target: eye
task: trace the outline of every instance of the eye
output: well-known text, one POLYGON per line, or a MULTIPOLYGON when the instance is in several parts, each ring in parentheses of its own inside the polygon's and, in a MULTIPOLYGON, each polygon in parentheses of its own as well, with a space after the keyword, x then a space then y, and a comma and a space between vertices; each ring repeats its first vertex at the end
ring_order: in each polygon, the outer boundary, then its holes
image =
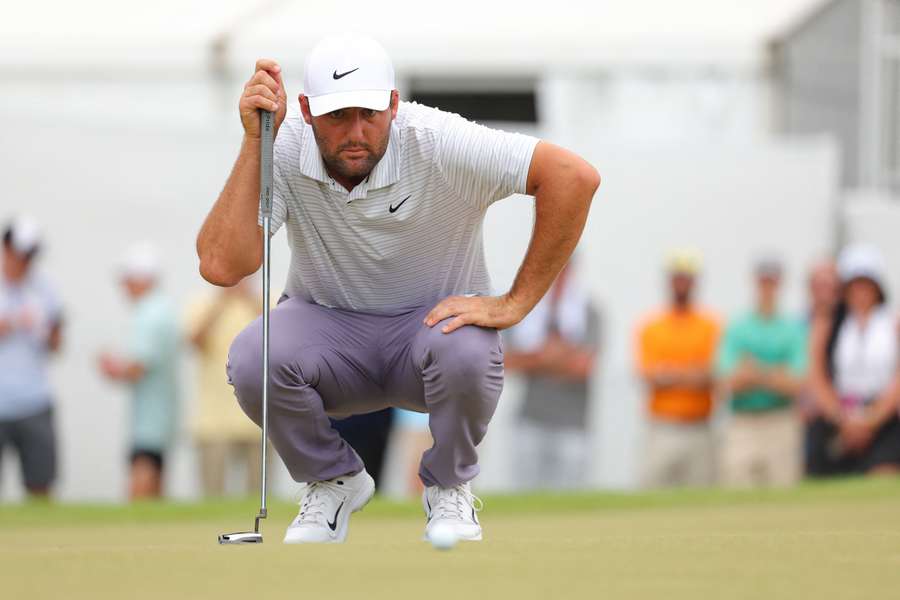
POLYGON ((375 117, 378 111, 377 111, 370 109, 363 109, 362 112, 362 116, 367 119, 371 119, 371 118, 375 117))
POLYGON ((338 120, 344 117, 344 109, 337 109, 339 110, 330 111, 332 112, 328 113, 331 118, 338 120))

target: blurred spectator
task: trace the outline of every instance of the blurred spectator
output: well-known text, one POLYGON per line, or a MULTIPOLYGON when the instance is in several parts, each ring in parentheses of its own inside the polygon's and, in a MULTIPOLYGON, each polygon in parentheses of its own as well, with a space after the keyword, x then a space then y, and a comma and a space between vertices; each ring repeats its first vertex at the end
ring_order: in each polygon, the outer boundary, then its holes
POLYGON ((834 310, 840 299, 840 280, 836 264, 833 260, 827 259, 816 263, 811 270, 808 284, 810 301, 809 318, 811 323, 819 318, 830 322, 834 310))
POLYGON ((136 244, 127 252, 121 266, 121 283, 127 296, 134 306, 128 351, 122 354, 104 352, 99 355, 99 366, 103 374, 111 380, 124 383, 132 388, 132 405, 130 499, 152 498, 161 496, 163 471, 166 451, 174 436, 177 410, 177 367, 179 344, 178 322, 172 305, 159 288, 160 268, 159 259, 154 248, 147 244, 136 244))
POLYGON ((402 409, 394 409, 394 436, 399 447, 405 484, 405 495, 409 497, 417 497, 421 495, 423 489, 423 485, 418 475, 420 462, 423 454, 433 443, 429 427, 429 414, 402 409))
POLYGON ((679 250, 670 256, 667 268, 669 279, 670 305, 645 319, 638 332, 638 364, 639 372, 648 390, 649 421, 646 442, 642 479, 645 487, 662 487, 684 485, 699 486, 710 485, 714 478, 714 444, 709 422, 713 404, 713 362, 719 334, 719 324, 712 314, 694 306, 694 293, 700 266, 699 254, 679 250))
POLYGON ((47 372, 48 355, 59 350, 61 343, 61 306, 54 289, 42 276, 35 272, 34 261, 40 250, 41 242, 37 224, 32 219, 18 218, 4 228, 3 242, 2 275, 0 279, 0 460, 5 446, 12 446, 18 454, 25 488, 31 497, 44 497, 48 495, 57 471, 56 442, 53 414, 53 394, 47 372))
POLYGON ((781 315, 778 308, 778 294, 782 276, 782 266, 777 260, 768 259, 759 262, 755 268, 756 288, 756 307, 753 312, 730 323, 724 335, 718 359, 718 371, 731 398, 732 415, 726 431, 721 461, 721 478, 723 483, 732 486, 772 485, 783 486, 793 484, 799 479, 801 451, 800 422, 792 404, 803 384, 807 368, 807 326, 801 321, 781 315))
POLYGON ((521 467, 519 481, 525 489, 554 489, 575 488, 583 486, 588 468, 587 420, 589 400, 589 380, 593 373, 599 344, 599 315, 577 273, 574 263, 570 261, 563 269, 548 292, 525 319, 507 332, 508 347, 505 356, 505 368, 523 373, 526 381, 526 388, 517 431, 516 464, 521 467))
POLYGON ((375 412, 355 415, 341 419, 331 419, 333 427, 341 436, 356 452, 375 482, 377 488, 382 482, 384 460, 393 422, 393 408, 387 408, 375 412))
POLYGON ((236 335, 261 314, 261 301, 252 286, 253 278, 247 278, 231 288, 218 288, 191 303, 187 312, 187 336, 197 355, 197 402, 192 431, 199 453, 202 488, 205 496, 221 496, 225 494, 226 474, 231 460, 243 465, 246 476, 245 492, 250 495, 259 489, 261 473, 261 453, 259 429, 240 409, 233 397, 233 390, 224 374, 223 367, 227 362, 229 348, 236 335))
POLYGON ((812 361, 811 378, 819 408, 819 416, 810 426, 811 450, 807 467, 810 476, 823 476, 850 473, 896 473, 900 467, 900 424, 897 414, 900 397, 899 350, 896 323, 886 304, 883 258, 874 248, 862 244, 846 248, 840 256, 839 267, 843 288, 842 301, 828 326, 816 328, 812 342, 812 361))
MULTIPOLYGON (((824 259, 814 264, 810 272, 808 283, 808 291, 809 303, 807 316, 810 328, 810 341, 822 334, 816 332, 830 329, 834 311, 839 301, 840 291, 840 281, 835 262, 831 259, 824 259)), ((812 383, 808 380, 805 384, 798 398, 798 407, 801 418, 805 426, 804 437, 804 462, 808 464, 813 451, 812 442, 812 421, 817 415, 817 404, 812 383)))

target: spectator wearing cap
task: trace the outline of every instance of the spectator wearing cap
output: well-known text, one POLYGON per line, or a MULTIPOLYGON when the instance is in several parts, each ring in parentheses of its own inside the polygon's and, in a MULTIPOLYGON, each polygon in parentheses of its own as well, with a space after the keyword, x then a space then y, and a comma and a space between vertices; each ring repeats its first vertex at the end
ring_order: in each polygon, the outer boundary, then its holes
POLYGON ((60 349, 62 324, 61 307, 57 294, 49 282, 35 270, 34 263, 42 245, 37 222, 21 216, 9 223, 3 233, 2 273, 0 277, 0 457, 7 446, 14 448, 18 456, 25 488, 30 497, 47 497, 57 473, 56 438, 53 415, 53 392, 47 370, 49 356, 60 349))
POLYGON ((801 470, 801 444, 800 422, 793 406, 806 377, 808 328, 805 322, 782 315, 777 304, 783 269, 780 262, 772 258, 758 261, 755 269, 756 305, 753 311, 729 323, 721 344, 717 361, 717 371, 730 398, 731 417, 725 431, 724 446, 720 462, 720 478, 727 486, 788 486, 798 481, 801 470))
POLYGON ((98 357, 101 373, 111 380, 129 385, 132 393, 130 477, 129 488, 130 499, 153 498, 161 496, 163 471, 166 451, 174 438, 177 409, 177 365, 179 346, 179 327, 174 307, 158 286, 161 272, 158 254, 150 244, 142 243, 129 248, 122 262, 120 273, 121 284, 133 307, 130 337, 127 352, 120 354, 104 352, 98 357))
POLYGON ((817 329, 811 343, 812 364, 810 377, 819 409, 819 417, 810 425, 810 451, 806 471, 813 477, 854 473, 895 474, 900 470, 900 421, 897 414, 900 397, 899 349, 896 320, 887 306, 883 258, 873 246, 853 244, 841 253, 838 264, 842 285, 841 300, 828 327, 817 329))
POLYGON ((669 256, 667 267, 669 304, 644 318, 637 332, 637 365, 640 376, 647 389, 648 426, 645 439, 642 482, 645 487, 702 486, 712 484, 714 477, 714 445, 709 422, 713 404, 713 362, 719 334, 718 320, 710 311, 697 307, 693 301, 701 261, 698 253, 680 249, 669 256))

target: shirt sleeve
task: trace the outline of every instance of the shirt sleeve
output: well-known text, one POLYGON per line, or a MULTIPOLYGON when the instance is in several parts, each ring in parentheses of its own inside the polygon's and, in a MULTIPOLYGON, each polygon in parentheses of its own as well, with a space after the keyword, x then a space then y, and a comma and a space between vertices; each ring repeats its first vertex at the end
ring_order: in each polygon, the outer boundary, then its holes
POLYGON ((450 115, 441 132, 436 158, 441 173, 458 196, 479 210, 485 210, 494 202, 513 194, 526 192, 527 177, 534 149, 539 140, 530 136, 492 129, 467 120, 457 115, 450 115))
POLYGON ((635 351, 635 356, 638 368, 643 374, 657 363, 655 356, 651 333, 651 323, 648 321, 639 325, 635 337, 636 346, 635 351))

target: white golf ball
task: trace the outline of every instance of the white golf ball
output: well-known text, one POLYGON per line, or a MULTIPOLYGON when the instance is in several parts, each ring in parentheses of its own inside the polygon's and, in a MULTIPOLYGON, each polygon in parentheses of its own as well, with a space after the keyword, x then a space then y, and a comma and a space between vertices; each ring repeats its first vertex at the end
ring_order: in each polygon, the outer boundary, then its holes
POLYGON ((440 550, 449 550, 457 543, 458 539, 456 533, 451 525, 444 523, 437 523, 429 530, 428 538, 433 547, 440 550))

